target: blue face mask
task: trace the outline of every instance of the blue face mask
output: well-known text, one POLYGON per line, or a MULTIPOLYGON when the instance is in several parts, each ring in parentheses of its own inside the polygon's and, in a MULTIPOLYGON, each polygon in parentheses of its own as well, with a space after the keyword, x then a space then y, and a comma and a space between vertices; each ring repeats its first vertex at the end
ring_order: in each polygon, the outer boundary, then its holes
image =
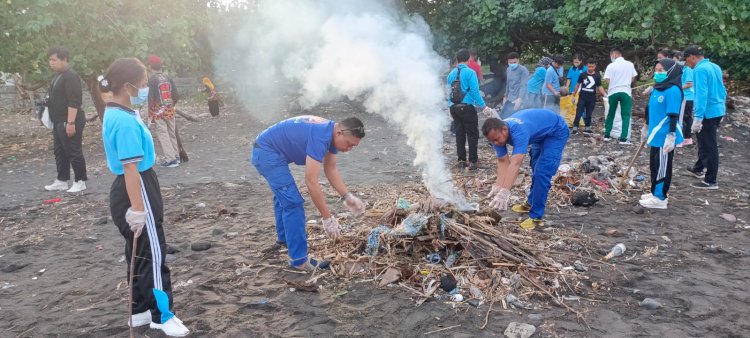
POLYGON ((518 68, 519 64, 517 63, 511 63, 513 64, 509 64, 509 68, 510 70, 514 70, 518 68))
POLYGON ((667 72, 655 72, 654 75, 654 79, 656 83, 660 83, 667 79, 667 72))
POLYGON ((147 85, 146 87, 140 88, 139 87, 137 96, 130 96, 130 101, 132 105, 138 105, 143 103, 147 101, 148 99, 149 92, 149 88, 147 85))

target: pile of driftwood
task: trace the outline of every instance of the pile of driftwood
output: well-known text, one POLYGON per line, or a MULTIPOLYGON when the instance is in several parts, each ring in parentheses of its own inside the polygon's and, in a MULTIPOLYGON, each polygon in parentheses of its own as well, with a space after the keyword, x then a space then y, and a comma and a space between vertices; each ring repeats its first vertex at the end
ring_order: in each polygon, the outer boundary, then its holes
POLYGON ((340 278, 373 280, 379 287, 396 286, 409 291, 418 306, 429 299, 478 306, 483 303, 497 303, 504 308, 532 309, 547 306, 550 302, 581 316, 581 312, 573 307, 596 290, 597 285, 589 281, 587 271, 594 268, 599 269, 611 267, 588 249, 595 246, 589 238, 574 229, 549 229, 545 231, 526 231, 519 228, 516 221, 505 221, 495 210, 483 209, 476 212, 463 212, 430 197, 424 189, 417 185, 397 190, 373 189, 372 194, 391 195, 386 199, 378 199, 362 220, 352 221, 340 240, 320 239, 311 241, 311 251, 332 262, 330 274, 340 278))

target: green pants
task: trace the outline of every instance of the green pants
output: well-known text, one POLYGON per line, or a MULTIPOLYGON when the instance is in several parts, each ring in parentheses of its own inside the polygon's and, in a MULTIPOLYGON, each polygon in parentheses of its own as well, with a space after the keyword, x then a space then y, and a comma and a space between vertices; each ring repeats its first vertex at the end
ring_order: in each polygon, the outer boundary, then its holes
POLYGON ((630 125, 632 105, 632 100, 631 96, 623 92, 608 95, 609 110, 606 116, 605 125, 605 137, 610 137, 610 133, 612 129, 616 110, 619 103, 621 110, 622 124, 620 140, 626 142, 630 125))

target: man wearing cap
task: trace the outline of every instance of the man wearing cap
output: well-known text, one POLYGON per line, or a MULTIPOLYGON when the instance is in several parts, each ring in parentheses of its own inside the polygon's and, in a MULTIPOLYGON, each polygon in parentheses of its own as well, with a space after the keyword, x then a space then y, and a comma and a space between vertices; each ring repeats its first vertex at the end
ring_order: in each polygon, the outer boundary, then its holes
POLYGON ((251 156, 251 162, 268 183, 274 195, 273 201, 277 239, 277 245, 288 247, 288 254, 292 268, 305 271, 328 267, 328 262, 321 262, 308 257, 308 253, 304 202, 289 168, 290 163, 305 166, 305 183, 311 199, 323 218, 323 227, 329 237, 335 239, 340 236, 339 224, 336 217, 329 208, 318 180, 321 167, 332 187, 340 196, 355 217, 365 212, 365 204, 350 192, 344 182, 336 166, 336 155, 339 151, 347 152, 357 146, 365 135, 363 123, 359 119, 352 117, 338 123, 316 116, 305 115, 291 118, 277 123, 262 132, 256 137, 251 156))
POLYGON ((685 65, 693 69, 694 109, 694 116, 691 131, 697 135, 698 153, 698 160, 693 166, 686 169, 694 176, 703 180, 692 185, 694 188, 714 190, 718 189, 717 178, 719 163, 719 156, 717 130, 726 110, 725 102, 727 93, 723 83, 722 70, 718 65, 705 58, 702 48, 695 46, 690 46, 684 52, 685 65))
POLYGON ((162 63, 159 56, 152 54, 148 56, 149 69, 151 74, 148 83, 149 88, 148 105, 148 110, 149 120, 154 121, 155 135, 159 142, 162 152, 163 161, 161 167, 173 168, 180 166, 179 150, 177 142, 175 118, 175 105, 178 99, 178 95, 176 87, 172 79, 162 72, 162 63))

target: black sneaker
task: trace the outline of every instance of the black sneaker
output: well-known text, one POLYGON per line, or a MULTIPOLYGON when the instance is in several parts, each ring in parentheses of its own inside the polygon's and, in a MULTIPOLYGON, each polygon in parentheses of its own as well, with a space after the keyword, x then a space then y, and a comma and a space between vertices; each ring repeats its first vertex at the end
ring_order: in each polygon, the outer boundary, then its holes
POLYGON ((702 180, 699 182, 691 184, 693 188, 708 190, 718 190, 718 184, 716 183, 708 183, 702 180))
POLYGON ((690 174, 690 175, 700 179, 703 179, 705 176, 705 172, 703 171, 697 171, 692 168, 694 167, 687 167, 686 169, 690 174))
POLYGON ((468 167, 470 167, 469 166, 468 162, 459 160, 457 164, 457 168, 460 169, 464 169, 468 167))
POLYGON ((168 162, 164 162, 159 166, 163 167, 168 168, 174 168, 179 167, 180 163, 179 164, 178 160, 173 160, 168 162))
POLYGON ((591 128, 586 127, 583 132, 583 134, 588 135, 594 134, 593 133, 591 129, 591 128))
POLYGON ((576 127, 574 129, 573 127, 572 133, 574 134, 578 134, 579 129, 576 127))

